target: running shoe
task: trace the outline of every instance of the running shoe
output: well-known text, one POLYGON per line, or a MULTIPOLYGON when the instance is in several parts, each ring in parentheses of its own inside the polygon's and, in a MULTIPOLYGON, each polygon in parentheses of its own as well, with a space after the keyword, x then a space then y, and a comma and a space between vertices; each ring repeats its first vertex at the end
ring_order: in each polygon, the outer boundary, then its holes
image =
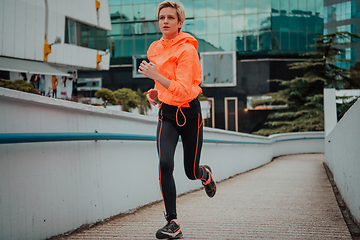
POLYGON ((202 183, 208 196, 211 198, 215 195, 216 191, 216 184, 212 174, 211 168, 209 166, 205 165, 202 167, 204 167, 208 174, 208 179, 206 180, 201 180, 202 183))
POLYGON ((183 237, 180 226, 175 220, 171 220, 170 222, 156 232, 156 238, 159 239, 177 239, 183 237))

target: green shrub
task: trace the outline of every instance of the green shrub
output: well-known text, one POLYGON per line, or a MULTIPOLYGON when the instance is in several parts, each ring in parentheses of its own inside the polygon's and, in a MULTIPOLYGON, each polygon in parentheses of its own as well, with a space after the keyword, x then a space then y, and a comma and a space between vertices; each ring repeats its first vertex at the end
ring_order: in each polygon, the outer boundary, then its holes
POLYGON ((108 102, 114 105, 118 104, 117 103, 116 96, 115 98, 114 92, 106 88, 104 88, 95 92, 95 97, 100 99, 101 98, 104 102, 108 102))
POLYGON ((123 111, 131 112, 131 110, 140 106, 141 100, 140 96, 134 91, 128 88, 121 88, 123 89, 119 89, 114 92, 116 98, 119 99, 123 109, 123 111))
POLYGON ((34 88, 34 86, 30 83, 27 82, 23 80, 16 80, 12 81, 4 79, 0 79, 0 87, 7 88, 11 89, 25 92, 30 93, 38 93, 38 90, 34 88))

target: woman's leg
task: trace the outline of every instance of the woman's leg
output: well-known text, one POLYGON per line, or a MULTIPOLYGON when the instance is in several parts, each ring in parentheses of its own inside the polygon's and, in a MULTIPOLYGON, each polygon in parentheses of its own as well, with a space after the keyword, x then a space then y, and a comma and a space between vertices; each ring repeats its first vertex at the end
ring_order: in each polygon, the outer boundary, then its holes
POLYGON ((159 120, 157 131, 157 146, 159 158, 159 178, 161 190, 166 211, 166 216, 169 223, 172 219, 177 219, 176 208, 176 191, 175 182, 173 177, 174 163, 174 156, 177 143, 179 138, 179 134, 177 129, 173 122, 172 122, 163 118, 159 120))

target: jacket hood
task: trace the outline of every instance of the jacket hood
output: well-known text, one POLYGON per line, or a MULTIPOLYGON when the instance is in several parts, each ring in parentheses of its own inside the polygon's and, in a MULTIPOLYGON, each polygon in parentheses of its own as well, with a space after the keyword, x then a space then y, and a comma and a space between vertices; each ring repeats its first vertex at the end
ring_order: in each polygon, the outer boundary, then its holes
POLYGON ((173 45, 177 44, 188 43, 192 44, 195 48, 197 51, 198 49, 198 41, 191 35, 187 33, 181 32, 180 32, 177 37, 176 37, 173 39, 164 39, 163 36, 160 40, 161 44, 165 47, 169 45, 169 44, 173 45))

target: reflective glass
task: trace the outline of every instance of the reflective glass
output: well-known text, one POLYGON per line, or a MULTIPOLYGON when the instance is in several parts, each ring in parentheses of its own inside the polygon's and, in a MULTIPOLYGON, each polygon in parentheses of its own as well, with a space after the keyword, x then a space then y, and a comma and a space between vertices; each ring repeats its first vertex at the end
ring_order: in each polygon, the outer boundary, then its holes
POLYGON ((232 26, 233 32, 240 32, 245 30, 245 20, 244 15, 239 15, 237 16, 233 16, 232 21, 233 19, 233 23, 232 26))
POLYGON ((232 15, 244 14, 244 0, 235 0, 233 1, 232 2, 232 15))
POLYGON ((245 29, 249 31, 253 31, 258 29, 258 17, 257 19, 258 15, 256 14, 248 14, 250 15, 245 15, 245 22, 246 24, 245 29))
POLYGON ((135 5, 133 6, 134 14, 134 20, 145 20, 145 5, 143 4, 139 5, 135 5))
POLYGON ((220 33, 231 33, 232 27, 231 27, 232 25, 231 16, 224 16, 219 18, 219 27, 220 33))
POLYGON ((299 22, 299 31, 306 31, 306 18, 302 16, 298 18, 299 22))
POLYGON ((123 35, 133 35, 134 33, 134 24, 132 23, 126 23, 122 24, 122 27, 123 35))
POLYGON ((281 50, 285 51, 289 50, 289 33, 287 32, 281 32, 281 50))
POLYGON ((111 20, 121 20, 121 14, 122 10, 121 12, 122 7, 119 5, 115 5, 117 6, 113 6, 109 7, 110 16, 111 20))
POLYGON ((258 49, 258 37, 257 33, 250 33, 246 35, 246 49, 244 50, 249 51, 257 51, 258 49))
POLYGON ((289 21, 290 31, 298 31, 298 24, 299 26, 298 17, 295 15, 290 15, 289 17, 289 21))
POLYGON ((230 0, 221 0, 219 3, 219 15, 222 16, 226 15, 229 16, 231 15, 232 3, 232 1, 230 0))
POLYGON ((153 42, 160 39, 161 38, 160 35, 147 35, 146 38, 146 49, 148 49, 152 42, 153 42))
POLYGON ((182 29, 182 31, 190 33, 194 33, 194 20, 190 19, 192 20, 186 19, 183 24, 182 29))
POLYGON ((155 0, 145 0, 145 3, 157 3, 159 1, 155 0))
POLYGON ((314 0, 307 0, 307 10, 309 13, 310 11, 312 15, 316 15, 315 14, 316 9, 315 2, 314 0))
POLYGON ((134 4, 143 4, 144 2, 144 0, 132 0, 134 4))
POLYGON ((271 24, 272 30, 277 31, 281 30, 280 29, 280 14, 274 14, 273 12, 271 19, 271 24))
POLYGON ((271 50, 271 40, 272 34, 269 30, 268 32, 260 32, 259 37, 259 50, 271 50))
POLYGON ((121 24, 112 24, 112 28, 110 32, 111 36, 120 36, 121 34, 121 24))
MULTIPOLYGON (((285 13, 289 12, 289 0, 281 0, 280 4, 281 10, 287 12, 285 13)), ((301 0, 303 1, 305 0, 301 0)))
POLYGON ((219 32, 219 18, 217 17, 208 17, 207 20, 206 26, 207 30, 207 34, 218 34, 219 32))
POLYGON ((308 18, 307 19, 307 31, 311 32, 315 32, 315 18, 316 17, 312 16, 308 18))
MULTIPOLYGON (((290 0, 289 4, 289 8, 290 12, 295 14, 297 13, 299 8, 298 7, 298 0, 290 0)), ((299 0, 302 1, 306 2, 306 0, 299 0)))
POLYGON ((132 56, 133 54, 133 39, 129 38, 131 39, 124 39, 123 42, 123 56, 132 56))
POLYGON ((257 13, 258 12, 257 1, 258 0, 245 0, 245 14, 257 13))
POLYGON ((157 6, 158 8, 157 4, 151 3, 147 4, 145 4, 145 19, 148 20, 156 20, 157 18, 157 6))
POLYGON ((273 10, 277 10, 278 13, 280 10, 280 0, 271 0, 271 7, 273 10))
POLYGON ((159 30, 158 23, 155 21, 151 22, 148 22, 144 23, 145 33, 150 34, 152 34, 161 33, 160 28, 159 30))
POLYGON ((183 5, 185 9, 185 12, 186 18, 190 18, 194 17, 194 8, 193 4, 194 2, 192 1, 188 1, 190 2, 182 2, 183 5))
MULTIPOLYGON (((299 4, 298 10, 303 11, 301 12, 306 12, 307 10, 307 1, 305 0, 299 0, 298 4, 299 4)), ((311 1, 313 0, 309 0, 311 1)))
POLYGON ((328 7, 324 7, 324 23, 328 23, 328 7))
POLYGON ((145 37, 143 36, 137 36, 135 40, 135 54, 137 55, 141 55, 146 54, 145 45, 145 37))
POLYGON ((237 34, 232 34, 232 37, 233 43, 232 43, 235 49, 233 50, 238 51, 240 51, 238 52, 244 51, 245 47, 244 48, 245 43, 244 36, 242 33, 235 33, 237 34))
POLYGON ((109 6, 114 5, 120 5, 121 3, 121 1, 117 0, 108 0, 109 6))
POLYGON ((219 11, 218 10, 219 8, 218 4, 218 0, 207 0, 207 4, 206 13, 208 17, 214 16, 218 16, 219 11))
POLYGON ((299 41, 298 33, 294 32, 290 32, 290 50, 294 51, 298 51, 298 39, 299 41))
POLYGON ((134 20, 133 9, 133 5, 123 5, 122 8, 122 13, 124 16, 126 20, 130 21, 134 20))
POLYGON ((280 27, 281 25, 280 30, 283 31, 289 31, 289 17, 286 15, 280 15, 280 27))
POLYGON ((205 52, 206 50, 206 44, 207 44, 205 40, 206 39, 206 35, 197 35, 196 38, 198 41, 198 52, 205 52))
POLYGON ((273 32, 272 39, 272 50, 280 50, 280 32, 276 31, 277 32, 273 32))
POLYGON ((118 57, 122 56, 121 45, 122 45, 121 42, 123 41, 119 40, 114 40, 114 44, 112 49, 111 52, 112 55, 110 56, 114 57, 118 57))
POLYGON ((204 18, 196 18, 194 22, 194 32, 196 35, 205 34, 206 34, 206 27, 205 29, 206 25, 205 23, 206 19, 204 18))
POLYGON ((258 29, 261 30, 270 30, 271 28, 271 22, 270 13, 265 13, 261 14, 258 14, 259 22, 259 24, 258 29))
POLYGON ((258 12, 261 13, 270 13, 271 11, 271 2, 268 0, 257 0, 259 1, 258 4, 258 12))
POLYGON ((232 34, 221 34, 220 37, 220 46, 221 50, 227 51, 231 51, 233 50, 232 45, 232 34))
POLYGON ((217 34, 210 34, 209 36, 208 34, 206 39, 208 43, 209 43, 211 44, 207 44, 206 51, 219 51, 220 44, 219 43, 219 35, 217 34))
POLYGON ((206 15, 206 7, 205 2, 206 4, 205 0, 197 0, 195 1, 194 2, 194 10, 196 13, 196 17, 205 17, 206 15))

